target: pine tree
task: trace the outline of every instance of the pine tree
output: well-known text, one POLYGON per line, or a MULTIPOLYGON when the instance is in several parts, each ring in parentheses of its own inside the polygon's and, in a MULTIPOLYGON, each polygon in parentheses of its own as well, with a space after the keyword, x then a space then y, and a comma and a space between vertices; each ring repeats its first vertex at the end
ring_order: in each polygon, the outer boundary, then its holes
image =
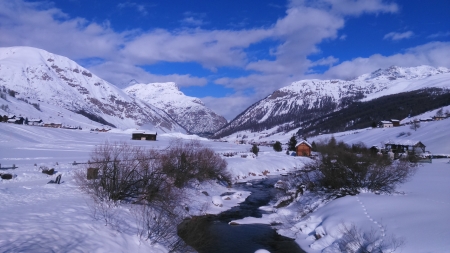
POLYGON ((315 142, 313 141, 311 145, 311 147, 312 151, 317 152, 317 146, 315 142))
POLYGON ((293 135, 290 139, 288 143, 288 150, 291 151, 295 151, 295 150, 297 143, 296 137, 293 135))
POLYGON ((277 152, 281 152, 282 150, 282 146, 280 142, 278 141, 277 140, 273 146, 273 149, 277 152))
POLYGON ((257 156, 258 156, 259 150, 258 146, 255 144, 254 143, 251 149, 251 152, 255 154, 257 156))

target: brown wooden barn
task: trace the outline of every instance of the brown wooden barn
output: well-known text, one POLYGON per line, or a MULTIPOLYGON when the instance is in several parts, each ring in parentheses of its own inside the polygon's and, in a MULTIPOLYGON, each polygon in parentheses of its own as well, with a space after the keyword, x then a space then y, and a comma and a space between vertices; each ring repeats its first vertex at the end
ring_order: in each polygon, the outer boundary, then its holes
POLYGON ((305 140, 304 140, 300 142, 296 145, 296 152, 297 156, 311 156, 312 146, 305 140))
POLYGON ((146 133, 143 131, 137 131, 132 133, 132 140, 151 140, 156 141, 157 134, 156 132, 152 133, 146 133))

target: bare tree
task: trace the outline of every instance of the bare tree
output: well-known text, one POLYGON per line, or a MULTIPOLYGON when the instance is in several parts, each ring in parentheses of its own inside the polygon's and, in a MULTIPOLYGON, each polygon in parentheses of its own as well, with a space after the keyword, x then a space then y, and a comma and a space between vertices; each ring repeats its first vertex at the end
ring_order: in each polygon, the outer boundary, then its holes
POLYGON ((437 110, 435 115, 436 117, 440 117, 444 116, 443 108, 440 108, 438 111, 437 110))
POLYGON ((420 126, 420 120, 416 119, 414 119, 411 123, 410 129, 411 129, 415 131, 419 128, 420 128, 421 124, 420 126))
POLYGON ((164 173, 174 180, 174 185, 177 187, 182 187, 193 180, 197 180, 201 182, 207 180, 214 180, 219 179, 230 183, 230 175, 226 169, 227 165, 226 161, 221 158, 220 155, 216 154, 213 150, 203 146, 197 141, 184 142, 180 140, 173 140, 167 150, 161 156, 161 166, 164 173))

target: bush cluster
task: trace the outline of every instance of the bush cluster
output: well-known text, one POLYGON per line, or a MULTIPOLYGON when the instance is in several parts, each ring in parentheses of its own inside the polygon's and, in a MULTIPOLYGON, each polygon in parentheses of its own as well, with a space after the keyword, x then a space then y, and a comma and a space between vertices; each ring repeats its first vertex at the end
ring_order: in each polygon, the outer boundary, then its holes
POLYGON ((132 204, 132 209, 138 225, 138 234, 144 239, 153 242, 162 242, 170 248, 177 247, 181 244, 177 233, 177 226, 187 214, 185 209, 180 203, 186 201, 184 189, 191 183, 209 180, 220 180, 230 182, 230 176, 226 169, 227 163, 217 154, 197 141, 185 142, 177 140, 170 143, 169 147, 164 150, 145 149, 139 146, 133 146, 126 143, 106 143, 97 147, 91 152, 89 167, 95 166, 97 168, 87 168, 76 173, 76 180, 81 189, 93 198, 94 206, 94 214, 98 214, 109 225, 114 218, 114 211, 119 204, 132 204))
POLYGON ((416 165, 410 161, 406 160, 400 160, 392 161, 389 157, 372 153, 370 150, 361 143, 350 146, 342 142, 338 142, 332 137, 327 143, 321 143, 316 145, 317 149, 320 154, 319 158, 305 166, 304 170, 297 172, 294 177, 296 187, 302 187, 312 191, 325 191, 337 193, 339 195, 351 195, 358 194, 362 188, 374 192, 392 193, 398 185, 408 180, 416 172, 416 165))

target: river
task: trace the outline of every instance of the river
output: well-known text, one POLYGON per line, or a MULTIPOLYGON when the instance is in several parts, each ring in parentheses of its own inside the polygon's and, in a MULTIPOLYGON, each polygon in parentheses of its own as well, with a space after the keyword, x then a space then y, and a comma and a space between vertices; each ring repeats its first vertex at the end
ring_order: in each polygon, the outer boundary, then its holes
POLYGON ((251 195, 243 202, 229 210, 216 215, 208 215, 195 217, 182 223, 179 228, 179 235, 188 244, 201 253, 253 253, 259 249, 265 249, 273 253, 300 253, 304 252, 295 242, 293 239, 279 235, 271 226, 260 224, 230 225, 228 223, 233 220, 241 219, 247 217, 255 217, 260 218, 266 212, 259 209, 260 206, 266 205, 275 198, 277 191, 273 186, 280 177, 269 177, 268 179, 252 181, 252 185, 242 184, 236 184, 232 187, 238 191, 250 191, 251 195))

